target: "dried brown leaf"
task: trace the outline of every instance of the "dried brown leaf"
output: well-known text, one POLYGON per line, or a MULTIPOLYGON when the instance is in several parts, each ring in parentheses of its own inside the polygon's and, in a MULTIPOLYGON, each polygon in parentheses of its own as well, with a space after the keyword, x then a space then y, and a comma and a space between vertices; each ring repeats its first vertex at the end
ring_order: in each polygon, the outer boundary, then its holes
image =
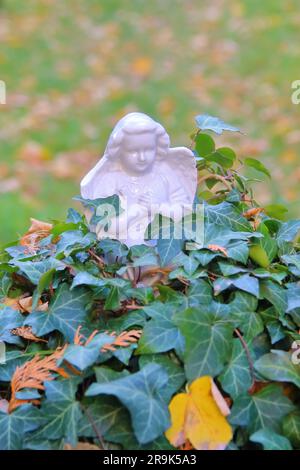
POLYGON ((250 219, 252 219, 256 217, 262 212, 265 210, 262 208, 256 207, 258 208, 251 208, 245 212, 244 211, 243 216, 249 220, 250 219))
POLYGON ((38 242, 49 235, 54 225, 32 218, 31 219, 31 225, 28 231, 23 236, 20 240, 20 245, 27 247, 27 248, 30 253, 36 251, 38 242))
POLYGON ((23 326, 11 330, 11 333, 17 336, 36 342, 42 342, 47 343, 47 340, 37 337, 32 333, 32 328, 29 326, 23 326))
POLYGON ((101 450, 98 446, 85 442, 81 442, 79 441, 75 448, 69 444, 65 444, 63 451, 64 450, 65 450, 70 451, 68 450, 77 451, 97 451, 101 450))
POLYGON ((222 253, 227 257, 228 255, 227 250, 225 248, 218 245, 213 244, 209 244, 208 247, 211 250, 217 252, 215 251, 220 251, 222 253))
POLYGON ((26 362, 21 366, 17 367, 12 377, 11 384, 11 397, 8 410, 11 412, 18 407, 25 403, 39 404, 39 400, 21 400, 15 397, 18 392, 25 388, 31 388, 39 390, 44 390, 44 382, 47 381, 54 380, 54 373, 59 374, 68 379, 69 375, 62 368, 57 365, 57 361, 62 357, 66 349, 67 345, 62 348, 59 348, 52 354, 43 358, 38 355, 34 356, 31 360, 26 362))
MULTIPOLYGON (((105 352, 112 351, 116 350, 116 347, 127 347, 131 344, 138 342, 142 334, 142 330, 132 330, 128 332, 126 331, 125 331, 118 335, 112 343, 105 344, 101 349, 101 352, 105 352)), ((115 336, 115 332, 111 333, 110 332, 110 336, 115 336)))

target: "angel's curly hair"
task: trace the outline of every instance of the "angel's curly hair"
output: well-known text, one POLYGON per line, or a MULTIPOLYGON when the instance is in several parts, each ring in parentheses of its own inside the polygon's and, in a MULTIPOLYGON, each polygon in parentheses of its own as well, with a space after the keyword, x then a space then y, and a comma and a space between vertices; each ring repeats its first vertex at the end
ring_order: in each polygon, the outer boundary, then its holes
POLYGON ((127 135, 139 134, 147 132, 154 132, 157 139, 157 150, 156 159, 163 159, 168 153, 170 145, 170 139, 166 131, 163 126, 148 116, 142 113, 130 113, 119 121, 112 132, 107 145, 105 153, 106 157, 114 159, 120 157, 122 143, 124 136, 127 135))

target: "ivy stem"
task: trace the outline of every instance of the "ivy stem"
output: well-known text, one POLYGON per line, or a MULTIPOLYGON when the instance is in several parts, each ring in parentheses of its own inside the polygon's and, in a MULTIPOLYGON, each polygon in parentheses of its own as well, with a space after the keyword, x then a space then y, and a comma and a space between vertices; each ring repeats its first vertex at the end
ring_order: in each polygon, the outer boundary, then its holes
POLYGON ((104 269, 105 264, 103 259, 97 255, 96 254, 92 249, 89 249, 88 252, 91 256, 92 257, 99 263, 99 267, 102 269, 104 269))
POLYGON ((106 447, 102 436, 95 422, 87 409, 81 404, 81 407, 83 411, 86 415, 96 435, 101 446, 103 450, 106 450, 106 447))
POLYGON ((201 129, 198 129, 195 134, 193 138, 192 137, 191 142, 189 147, 190 151, 191 149, 192 151, 195 144, 195 141, 197 137, 201 131, 201 129))
POLYGON ((235 328, 234 331, 238 337, 246 353, 247 359, 249 364, 249 368, 251 377, 251 380, 252 384, 250 388, 251 388, 254 386, 255 382, 255 377, 254 368, 250 353, 248 346, 242 335, 238 329, 239 328, 235 328))

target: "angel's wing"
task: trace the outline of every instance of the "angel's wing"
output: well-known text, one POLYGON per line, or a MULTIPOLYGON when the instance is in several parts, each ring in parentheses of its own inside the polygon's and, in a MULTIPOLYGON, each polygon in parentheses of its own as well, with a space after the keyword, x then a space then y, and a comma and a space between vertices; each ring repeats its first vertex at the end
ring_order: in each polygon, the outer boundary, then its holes
POLYGON ((170 188, 170 195, 172 202, 178 202, 192 204, 196 193, 197 185, 197 174, 196 161, 193 152, 189 149, 185 147, 177 147, 175 148, 170 148, 168 155, 164 160, 167 170, 165 174, 167 175, 170 188))
POLYGON ((111 184, 107 179, 107 175, 114 170, 116 165, 112 164, 107 158, 105 154, 82 180, 80 184, 81 192, 81 196, 86 199, 95 199, 99 197, 106 197, 112 195, 113 188, 111 184))

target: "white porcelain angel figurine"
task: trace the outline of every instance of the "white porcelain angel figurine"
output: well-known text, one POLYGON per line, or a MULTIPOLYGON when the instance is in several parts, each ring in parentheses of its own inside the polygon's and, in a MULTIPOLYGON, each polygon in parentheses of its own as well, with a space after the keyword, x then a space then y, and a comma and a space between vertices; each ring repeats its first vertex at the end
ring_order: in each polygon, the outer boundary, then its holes
POLYGON ((170 148, 170 139, 164 128, 146 114, 136 112, 128 114, 119 121, 111 133, 104 155, 96 165, 83 179, 81 183, 81 194, 84 199, 91 199, 104 198, 116 194, 120 197, 121 206, 123 210, 121 214, 111 219, 109 228, 105 233, 102 226, 96 231, 98 238, 108 237, 118 239, 129 246, 144 243, 145 231, 148 225, 153 219, 156 213, 172 218, 176 221, 182 218, 187 212, 191 211, 197 187, 197 174, 195 158, 192 151, 184 147, 170 148))

